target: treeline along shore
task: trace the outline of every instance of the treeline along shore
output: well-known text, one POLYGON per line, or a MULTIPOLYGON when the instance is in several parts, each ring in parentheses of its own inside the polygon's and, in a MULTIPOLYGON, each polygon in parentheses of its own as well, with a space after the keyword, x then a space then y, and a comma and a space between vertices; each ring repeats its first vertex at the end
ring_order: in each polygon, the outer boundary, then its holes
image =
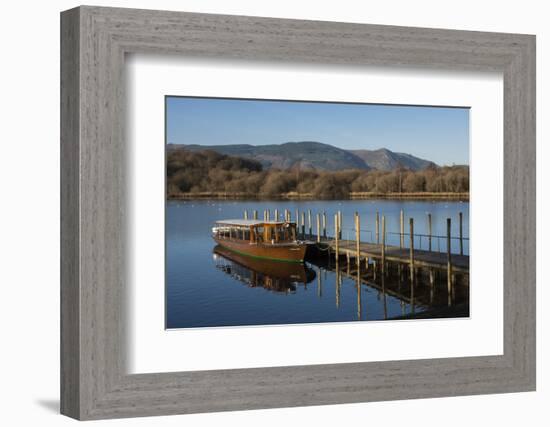
POLYGON ((178 150, 167 152, 167 199, 209 198, 255 199, 268 198, 303 199, 366 199, 371 198, 406 199, 469 199, 469 166, 447 166, 443 167, 431 166, 423 170, 415 171, 400 168, 390 171, 348 169, 337 171, 325 171, 310 169, 291 168, 283 170, 277 169, 264 170, 261 163, 254 160, 221 154, 210 150, 199 151, 178 150))

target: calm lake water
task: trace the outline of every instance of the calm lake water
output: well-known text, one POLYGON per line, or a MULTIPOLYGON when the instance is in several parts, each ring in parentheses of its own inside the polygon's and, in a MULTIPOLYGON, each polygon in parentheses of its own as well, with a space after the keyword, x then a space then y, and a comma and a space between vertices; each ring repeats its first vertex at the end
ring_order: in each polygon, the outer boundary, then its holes
MULTIPOLYGON (((243 218, 243 210, 258 210, 258 216, 263 219, 263 209, 283 211, 289 209, 294 219, 296 209, 301 212, 310 209, 313 215, 313 231, 316 232, 316 213, 327 212, 327 235, 333 235, 333 217, 338 210, 342 211, 342 239, 354 239, 353 222, 354 212, 358 212, 361 219, 361 240, 375 241, 375 220, 377 211, 386 217, 387 245, 398 245, 399 213, 402 208, 405 214, 405 232, 408 233, 408 218, 414 218, 415 248, 427 249, 428 213, 432 214, 432 234, 443 238, 433 237, 432 250, 446 251, 446 218, 452 218, 452 236, 459 236, 458 220, 460 211, 463 215, 463 252, 469 254, 469 203, 450 201, 390 201, 386 200, 340 201, 245 201, 197 200, 191 201, 168 201, 166 210, 166 328, 176 328, 310 323, 406 318, 424 313, 431 313, 428 317, 449 316, 449 298, 445 273, 435 274, 435 285, 430 285, 427 272, 418 272, 412 287, 405 266, 389 265, 385 276, 371 268, 368 276, 358 279, 353 274, 353 268, 340 261, 338 272, 328 256, 310 260, 303 266, 290 266, 285 263, 261 262, 235 256, 216 246, 211 236, 211 227, 216 220, 243 218)), ((468 315, 469 288, 467 276, 458 278, 454 288, 451 309, 458 307, 455 316, 468 315)), ((459 239, 452 239, 452 252, 459 253, 459 239)), ((308 227, 306 214, 306 233, 308 227)))

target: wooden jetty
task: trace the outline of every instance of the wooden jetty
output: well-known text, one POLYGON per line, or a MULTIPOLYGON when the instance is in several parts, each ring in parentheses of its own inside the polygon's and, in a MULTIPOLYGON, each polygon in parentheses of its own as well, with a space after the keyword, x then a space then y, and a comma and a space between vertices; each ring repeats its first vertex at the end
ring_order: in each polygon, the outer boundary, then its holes
MULTIPOLYGON (((469 256, 464 254, 464 242, 469 240, 463 236, 462 212, 459 213, 459 237, 451 237, 451 218, 446 218, 446 236, 432 236, 432 215, 428 213, 428 235, 414 234, 414 223, 413 218, 409 218, 409 231, 405 234, 405 216, 403 211, 400 212, 400 225, 399 232, 387 232, 385 216, 376 211, 374 237, 369 229, 373 241, 368 242, 361 239, 361 222, 360 215, 356 212, 354 216, 354 224, 353 229, 346 229, 354 232, 354 239, 342 239, 342 214, 340 210, 334 214, 332 236, 328 236, 327 230, 328 226, 326 212, 313 214, 308 208, 306 228, 306 212, 295 210, 295 221, 298 238, 308 241, 309 245, 319 254, 324 252, 337 261, 341 257, 345 257, 348 263, 353 258, 359 272, 363 261, 364 268, 368 269, 369 265, 379 263, 383 275, 386 263, 398 263, 406 265, 412 278, 417 268, 444 270, 447 276, 447 287, 450 293, 456 273, 469 274, 469 256), (435 251, 432 239, 444 239, 446 244, 445 251, 435 251), (415 248, 415 237, 424 238, 428 241, 428 249, 415 248), (388 234, 399 235, 399 245, 387 245, 387 238, 388 234), (459 253, 451 253, 451 239, 459 239, 459 253), (313 217, 316 223, 314 234, 313 217), (408 239, 408 248, 405 243, 408 239)), ((285 221, 292 222, 292 216, 290 210, 285 209, 285 221)), ((263 216, 269 218, 269 211, 265 210, 263 216)), ((246 210, 243 216, 248 217, 246 210)))
MULTIPOLYGON (((353 217, 353 226, 344 229, 342 211, 337 211, 327 217, 327 211, 314 212, 310 209, 293 211, 274 209, 273 219, 294 230, 293 239, 301 244, 306 244, 312 256, 309 260, 314 265, 326 265, 325 269, 335 271, 336 307, 340 306, 341 297, 340 292, 342 277, 355 280, 357 290, 357 317, 362 320, 364 311, 361 294, 362 284, 380 292, 384 302, 384 318, 387 318, 386 296, 399 299, 400 303, 410 305, 412 311, 407 315, 403 313, 403 318, 415 314, 415 308, 419 306, 433 311, 425 311, 427 317, 465 316, 468 312, 469 278, 469 256, 465 255, 464 244, 470 241, 464 236, 462 211, 458 215, 458 236, 451 236, 451 218, 446 218, 445 235, 433 235, 432 214, 427 214, 427 234, 415 234, 413 218, 409 218, 407 228, 403 209, 399 213, 399 231, 388 231, 386 216, 377 211, 371 220, 375 225, 374 230, 361 229, 361 218, 357 211, 353 217), (446 299, 447 308, 442 309, 441 298, 446 299), (453 239, 457 244, 451 246, 453 239)), ((317 293, 320 298, 323 293, 322 279, 319 271, 317 277, 317 293)), ((244 212, 244 219, 260 217, 255 209, 249 217, 248 210, 244 212)), ((273 214, 267 209, 263 211, 264 221, 270 221, 273 214)))
MULTIPOLYGON (((385 250, 381 244, 359 242, 359 258, 364 259, 378 260, 386 262, 398 262, 410 264, 410 250, 396 246, 385 246, 385 250)), ((414 267, 419 267, 445 269, 447 268, 447 253, 432 252, 427 250, 414 249, 414 267)), ((334 255, 337 253, 341 256, 349 256, 353 258, 357 258, 357 241, 343 240, 337 242, 335 239, 321 239, 320 245, 325 245, 322 249, 329 248, 334 255)), ((464 273, 469 273, 469 256, 453 254, 451 258, 453 271, 464 273)))

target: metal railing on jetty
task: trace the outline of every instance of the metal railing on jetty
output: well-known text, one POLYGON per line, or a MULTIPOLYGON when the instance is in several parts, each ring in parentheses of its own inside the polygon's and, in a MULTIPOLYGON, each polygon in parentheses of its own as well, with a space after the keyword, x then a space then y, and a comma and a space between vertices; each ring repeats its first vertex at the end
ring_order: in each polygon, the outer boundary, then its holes
MULTIPOLYGON (((329 231, 326 211, 312 215, 311 210, 301 211, 295 210, 295 216, 292 215, 291 211, 286 209, 281 213, 277 208, 272 212, 267 208, 263 213, 263 220, 294 221, 298 226, 297 231, 300 238, 319 242, 327 240, 334 240, 335 236, 329 231), (316 226, 314 226, 313 218, 315 218, 316 226)), ((432 252, 447 252, 447 239, 458 244, 458 254, 464 255, 464 248, 469 245, 469 238, 463 236, 463 215, 460 211, 458 216, 459 230, 459 236, 432 234, 432 215, 427 213, 427 234, 413 233, 414 247, 432 252)), ((385 231, 384 237, 387 245, 393 245, 402 248, 408 248, 410 232, 405 233, 404 224, 404 211, 400 210, 400 231, 385 231)), ((375 229, 360 229, 361 242, 381 244, 382 237, 381 226, 381 220, 385 222, 385 217, 376 212, 375 229)), ((350 228, 343 227, 342 214, 340 210, 335 214, 334 231, 338 222, 338 240, 356 240, 356 227, 350 228)), ((258 219, 258 211, 252 210, 252 219, 258 219)), ((250 218, 248 210, 244 210, 244 219, 250 218)), ((414 227, 414 218, 410 219, 414 227)), ((451 245, 451 253, 453 253, 453 245, 451 245)), ((354 216, 360 216, 356 212, 354 216)))

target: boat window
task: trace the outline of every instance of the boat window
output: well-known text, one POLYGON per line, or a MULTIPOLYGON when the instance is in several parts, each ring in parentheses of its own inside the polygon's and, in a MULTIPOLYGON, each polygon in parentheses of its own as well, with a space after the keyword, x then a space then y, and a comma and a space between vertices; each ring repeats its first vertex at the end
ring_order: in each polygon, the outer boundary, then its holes
POLYGON ((280 242, 286 241, 285 240, 285 231, 284 227, 280 226, 278 226, 276 231, 277 235, 277 236, 276 240, 280 242))
POLYGON ((255 237, 256 242, 260 242, 259 243, 264 241, 264 228, 263 226, 259 226, 254 228, 256 236, 255 237))

